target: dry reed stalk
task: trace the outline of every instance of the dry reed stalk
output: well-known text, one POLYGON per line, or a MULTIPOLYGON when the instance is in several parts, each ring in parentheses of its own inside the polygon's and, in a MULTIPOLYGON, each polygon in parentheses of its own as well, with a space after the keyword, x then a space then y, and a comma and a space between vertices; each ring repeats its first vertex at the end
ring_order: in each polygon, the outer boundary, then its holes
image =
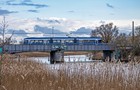
POLYGON ((50 65, 46 65, 36 62, 29 60, 21 60, 20 62, 15 60, 5 60, 4 62, 3 60, 2 73, 2 86, 0 90, 140 90, 140 64, 134 64, 130 63, 126 64, 120 63, 121 64, 111 63, 69 63, 50 65))

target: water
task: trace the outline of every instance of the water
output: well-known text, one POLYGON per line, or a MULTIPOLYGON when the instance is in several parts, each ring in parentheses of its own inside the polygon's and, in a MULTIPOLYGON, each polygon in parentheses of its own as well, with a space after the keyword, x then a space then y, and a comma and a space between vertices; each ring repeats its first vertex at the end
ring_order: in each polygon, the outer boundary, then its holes
POLYGON ((92 74, 93 75, 100 75, 105 74, 107 70, 109 70, 108 74, 111 76, 115 75, 117 73, 121 73, 125 80, 129 80, 131 76, 131 79, 132 77, 134 81, 136 79, 140 76, 139 75, 140 64, 134 65, 132 65, 128 63, 129 64, 111 63, 105 63, 100 60, 101 61, 97 60, 91 60, 85 55, 67 55, 69 56, 64 56, 64 62, 66 63, 60 64, 50 64, 49 57, 32 57, 29 59, 33 60, 43 63, 44 63, 44 67, 46 67, 49 71, 53 72, 54 75, 58 75, 60 70, 66 70, 70 71, 67 73, 70 75, 76 74, 75 73, 79 74, 79 71, 81 75, 81 73, 83 73, 82 74, 87 76, 92 74), (79 63, 73 63, 75 62, 81 62, 79 63), (81 72, 80 72, 81 69, 83 71, 81 72), (95 63, 96 62, 98 63, 95 63))
MULTIPOLYGON (((79 62, 94 62, 97 60, 93 60, 89 59, 90 58, 85 55, 67 55, 69 56, 64 56, 64 62, 66 63, 79 62)), ((51 57, 32 57, 29 59, 32 59, 39 62, 50 64, 49 58, 51 57)))

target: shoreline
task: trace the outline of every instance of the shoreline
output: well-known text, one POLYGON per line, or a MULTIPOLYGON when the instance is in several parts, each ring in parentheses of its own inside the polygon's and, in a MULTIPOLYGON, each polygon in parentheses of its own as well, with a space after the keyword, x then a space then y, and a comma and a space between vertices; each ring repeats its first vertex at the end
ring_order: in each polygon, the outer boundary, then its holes
MULTIPOLYGON (((46 57, 51 55, 47 52, 25 52, 23 53, 19 53, 17 54, 21 56, 34 57, 46 57)), ((64 52, 64 54, 65 56, 70 55, 86 55, 90 53, 88 52, 64 52)))

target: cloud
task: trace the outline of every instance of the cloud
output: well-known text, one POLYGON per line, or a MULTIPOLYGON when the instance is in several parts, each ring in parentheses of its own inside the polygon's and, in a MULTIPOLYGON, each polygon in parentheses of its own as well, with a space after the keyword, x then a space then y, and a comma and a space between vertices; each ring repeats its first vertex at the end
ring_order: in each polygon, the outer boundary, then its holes
POLYGON ((63 32, 67 32, 68 34, 68 32, 76 30, 80 28, 81 27, 88 27, 89 25, 89 27, 93 25, 93 23, 89 22, 85 22, 77 20, 68 19, 64 18, 50 17, 52 18, 37 18, 36 21, 37 22, 39 23, 35 25, 47 26, 50 27, 54 27, 54 28, 59 30, 63 32))
POLYGON ((113 9, 114 7, 114 6, 108 3, 106 3, 106 6, 113 9))
POLYGON ((43 22, 47 22, 49 24, 59 24, 62 23, 58 20, 54 19, 45 19, 37 18, 37 21, 43 22))
POLYGON ((75 11, 71 10, 72 11, 67 11, 70 13, 75 13, 75 11))
POLYGON ((81 27, 75 31, 70 32, 73 34, 82 34, 80 35, 85 34, 90 35, 90 34, 93 29, 84 27, 81 27))
POLYGON ((28 12, 38 13, 38 10, 28 10, 28 12))
POLYGON ((8 2, 5 4, 15 6, 32 6, 36 8, 40 8, 49 7, 48 5, 44 4, 36 4, 24 2, 18 3, 14 3, 8 2))
POLYGON ((14 36, 18 36, 27 37, 27 32, 24 31, 26 30, 19 30, 9 29, 7 32, 7 34, 12 34, 14 31, 14 36))
POLYGON ((6 3, 10 3, 15 1, 17 0, 7 0, 6 3))
MULTIPOLYGON (((54 27, 54 32, 55 33, 57 33, 57 31, 55 31, 55 30, 59 30, 61 32, 70 33, 72 31, 76 31, 72 33, 77 33, 84 34, 79 32, 88 32, 85 34, 89 34, 87 33, 91 31, 86 29, 93 29, 94 31, 95 27, 97 27, 104 23, 105 24, 112 22, 113 23, 118 27, 121 32, 126 32, 131 31, 132 24, 132 20, 101 20, 103 21, 99 20, 90 21, 75 20, 63 18, 54 17, 50 18, 41 18, 40 21, 36 19, 23 19, 16 17, 7 16, 6 19, 7 20, 11 22, 8 22, 9 26, 8 28, 11 29, 16 30, 14 29, 19 30, 25 30, 25 32, 31 33, 35 33, 37 32, 42 34, 45 33, 52 33, 52 27, 54 27), (54 20, 54 21, 56 20, 60 22, 60 24, 54 23, 48 23, 48 20, 54 20), (84 28, 81 28, 82 27, 84 28)), ((138 19, 133 21, 135 21, 135 26, 136 26, 140 25, 140 20, 138 19)), ((34 37, 34 36, 36 37, 37 35, 35 34, 31 35, 34 37)), ((1 22, 2 18, 0 15, 0 20, 1 22)), ((28 36, 32 36, 30 35, 32 34, 28 34, 28 36)), ((39 37, 40 35, 40 34, 38 35, 39 37)), ((58 35, 60 35, 59 33, 58 35)))
POLYGON ((58 34, 63 34, 65 33, 60 31, 60 30, 52 28, 46 27, 48 26, 44 27, 37 25, 35 25, 34 28, 35 32, 40 32, 46 34, 53 34, 51 33, 58 34))
POLYGON ((116 15, 114 13, 110 13, 110 15, 116 15))
POLYGON ((55 23, 60 24, 61 22, 57 20, 45 20, 49 23, 55 23))
POLYGON ((105 24, 105 21, 102 20, 98 23, 105 24))
POLYGON ((32 0, 24 0, 21 2, 32 2, 32 0))
POLYGON ((12 11, 4 10, 0 9, 0 15, 7 15, 13 13, 19 13, 16 11, 12 11))

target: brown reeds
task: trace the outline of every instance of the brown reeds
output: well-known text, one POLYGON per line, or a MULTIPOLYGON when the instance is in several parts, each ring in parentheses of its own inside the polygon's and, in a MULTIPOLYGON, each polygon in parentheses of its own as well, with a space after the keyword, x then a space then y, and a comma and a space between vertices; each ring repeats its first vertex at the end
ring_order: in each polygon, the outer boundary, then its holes
POLYGON ((68 63, 49 65, 43 64, 29 60, 19 60, 21 61, 13 60, 4 60, 2 63, 2 84, 0 88, 0 90, 140 90, 140 64, 134 63, 136 64, 130 63, 124 64, 120 63, 114 64, 116 63, 104 63, 100 62, 96 63, 68 63))

